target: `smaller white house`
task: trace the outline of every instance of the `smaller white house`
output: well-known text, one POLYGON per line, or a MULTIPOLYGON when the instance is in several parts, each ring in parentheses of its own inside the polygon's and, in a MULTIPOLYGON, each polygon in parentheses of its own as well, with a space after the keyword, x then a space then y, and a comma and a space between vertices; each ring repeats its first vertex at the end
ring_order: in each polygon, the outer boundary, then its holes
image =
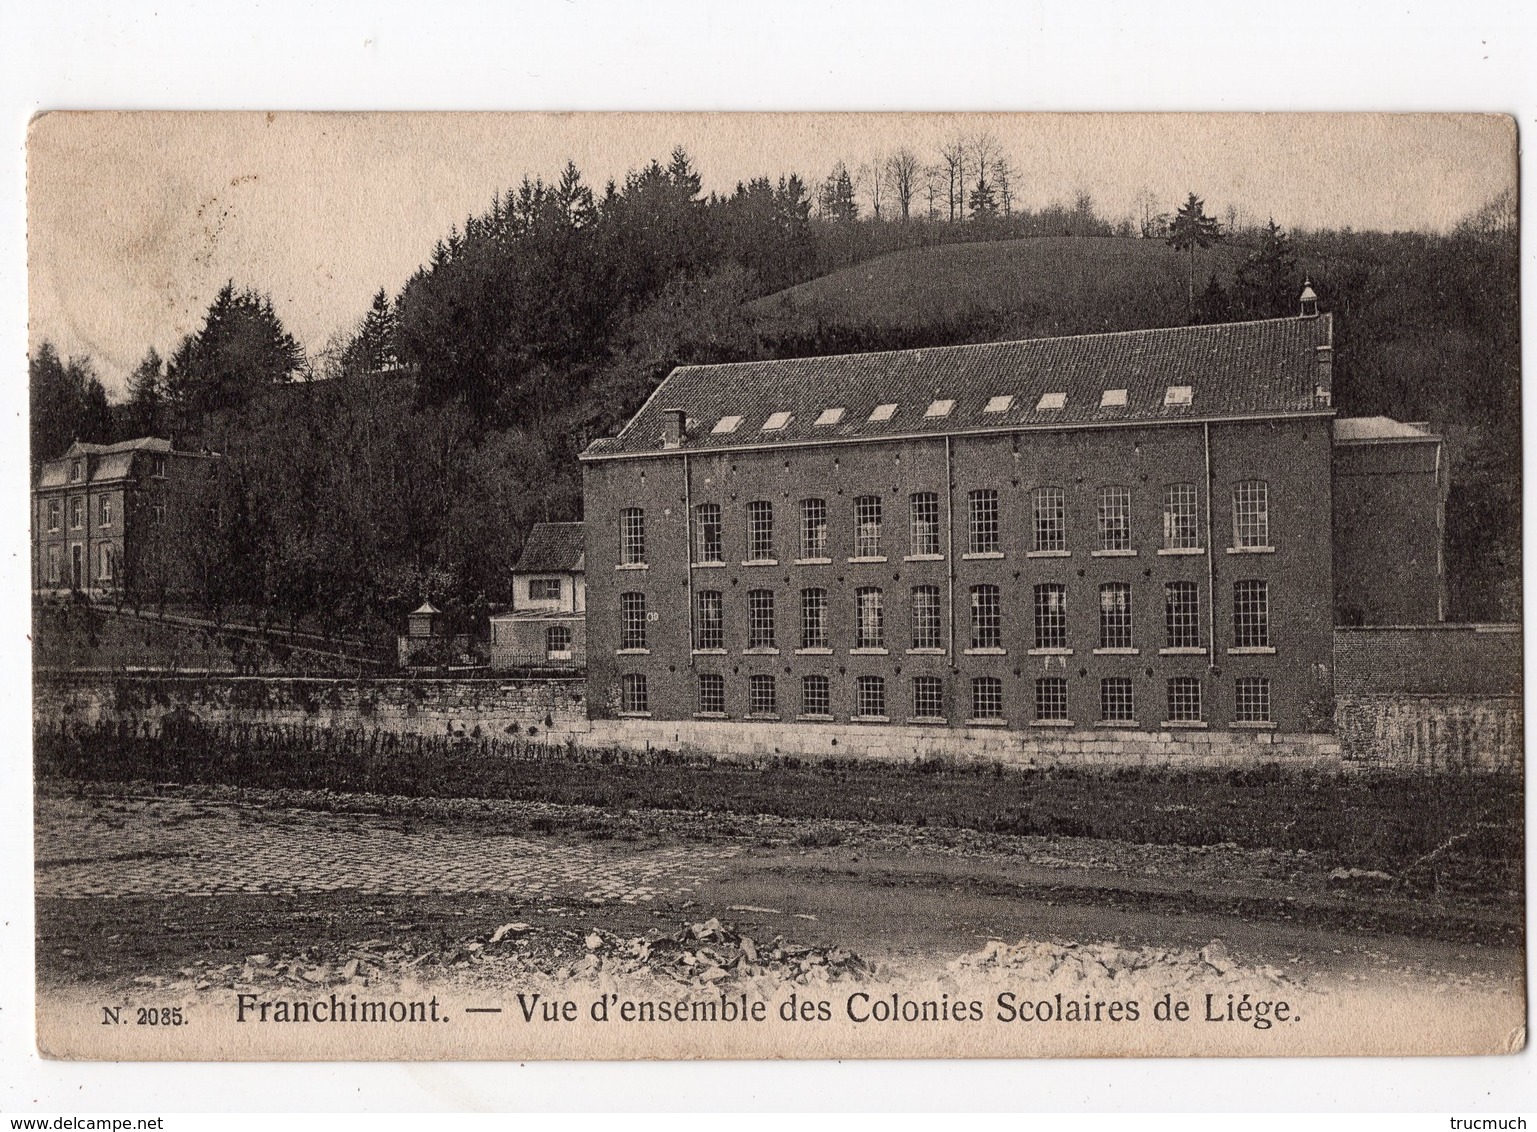
POLYGON ((537 667, 583 668, 585 664, 585 538, 582 522, 536 523, 513 570, 513 610, 491 617, 491 667, 498 669, 537 667))

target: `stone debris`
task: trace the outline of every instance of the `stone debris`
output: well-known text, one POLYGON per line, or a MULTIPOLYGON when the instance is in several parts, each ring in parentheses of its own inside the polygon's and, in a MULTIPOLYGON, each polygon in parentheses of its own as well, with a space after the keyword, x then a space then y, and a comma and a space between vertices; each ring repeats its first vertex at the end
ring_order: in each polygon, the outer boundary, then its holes
POLYGON ((1245 989, 1271 991, 1298 987, 1296 980, 1271 965, 1244 965, 1232 958, 1222 940, 1214 940, 1198 950, 1125 947, 1112 942, 1075 943, 1023 940, 1013 944, 994 939, 979 951, 950 963, 947 970, 954 978, 1017 978, 1037 989, 1063 990, 1083 986, 1102 988, 1121 985, 1192 991, 1209 986, 1216 975, 1226 981, 1242 977, 1245 989))

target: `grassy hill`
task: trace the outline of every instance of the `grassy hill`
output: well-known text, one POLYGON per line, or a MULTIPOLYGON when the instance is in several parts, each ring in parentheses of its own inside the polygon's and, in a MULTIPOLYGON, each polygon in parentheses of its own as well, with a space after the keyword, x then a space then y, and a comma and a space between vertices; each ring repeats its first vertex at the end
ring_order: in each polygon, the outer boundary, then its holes
MULTIPOLYGON (((955 244, 906 250, 870 260, 749 303, 749 313, 783 333, 804 333, 821 326, 916 330, 980 322, 1001 337, 1029 337, 1133 329, 1180 324, 1187 320, 1187 256, 1160 241, 1102 237, 1046 237, 1005 241, 955 244)), ((1196 254, 1196 290, 1214 272, 1226 287, 1246 250, 1220 245, 1196 254)))

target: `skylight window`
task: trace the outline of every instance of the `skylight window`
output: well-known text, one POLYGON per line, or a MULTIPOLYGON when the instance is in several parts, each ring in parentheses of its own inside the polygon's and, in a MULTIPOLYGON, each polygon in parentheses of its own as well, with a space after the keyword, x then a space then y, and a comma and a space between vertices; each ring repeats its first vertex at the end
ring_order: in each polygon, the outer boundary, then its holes
POLYGON ((1037 405, 1037 410, 1059 410, 1065 407, 1065 392, 1049 392, 1042 395, 1037 405))
POLYGON ((1103 392, 1100 403, 1100 407, 1125 407, 1127 403, 1127 389, 1108 389, 1103 392))
POLYGON ((1170 385, 1166 390, 1164 405, 1170 406, 1191 405, 1193 398, 1193 387, 1188 385, 1170 385))
POLYGON ((790 421, 792 414, 784 411, 772 413, 761 427, 762 432, 783 430, 790 421))
POLYGON ((987 413, 1000 413, 1007 412, 1010 408, 1014 399, 1012 395, 999 395, 990 398, 983 411, 987 413))
POLYGON ((940 399, 931 402, 925 413, 926 418, 947 417, 953 409, 954 399, 940 399))
POLYGON ((879 405, 870 415, 868 420, 872 422, 890 420, 898 406, 894 403, 879 405))
POLYGON ((814 423, 818 426, 827 426, 839 424, 846 410, 840 406, 823 410, 814 423))
POLYGON ((712 429, 712 433, 717 434, 726 434, 733 433, 739 426, 743 418, 740 416, 725 416, 720 419, 712 429))

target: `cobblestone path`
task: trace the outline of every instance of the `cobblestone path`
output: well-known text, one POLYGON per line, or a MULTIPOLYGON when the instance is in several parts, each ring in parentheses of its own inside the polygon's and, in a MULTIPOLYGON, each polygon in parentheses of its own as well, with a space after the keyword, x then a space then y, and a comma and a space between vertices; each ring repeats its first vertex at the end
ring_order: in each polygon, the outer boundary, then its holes
POLYGON ((114 799, 107 803, 51 796, 40 801, 36 813, 36 892, 45 897, 255 894, 344 891, 392 895, 493 893, 549 899, 584 899, 637 903, 689 892, 736 852, 732 847, 688 845, 651 848, 503 834, 470 827, 460 832, 434 823, 419 829, 395 817, 249 807, 226 803, 172 799, 114 799))

